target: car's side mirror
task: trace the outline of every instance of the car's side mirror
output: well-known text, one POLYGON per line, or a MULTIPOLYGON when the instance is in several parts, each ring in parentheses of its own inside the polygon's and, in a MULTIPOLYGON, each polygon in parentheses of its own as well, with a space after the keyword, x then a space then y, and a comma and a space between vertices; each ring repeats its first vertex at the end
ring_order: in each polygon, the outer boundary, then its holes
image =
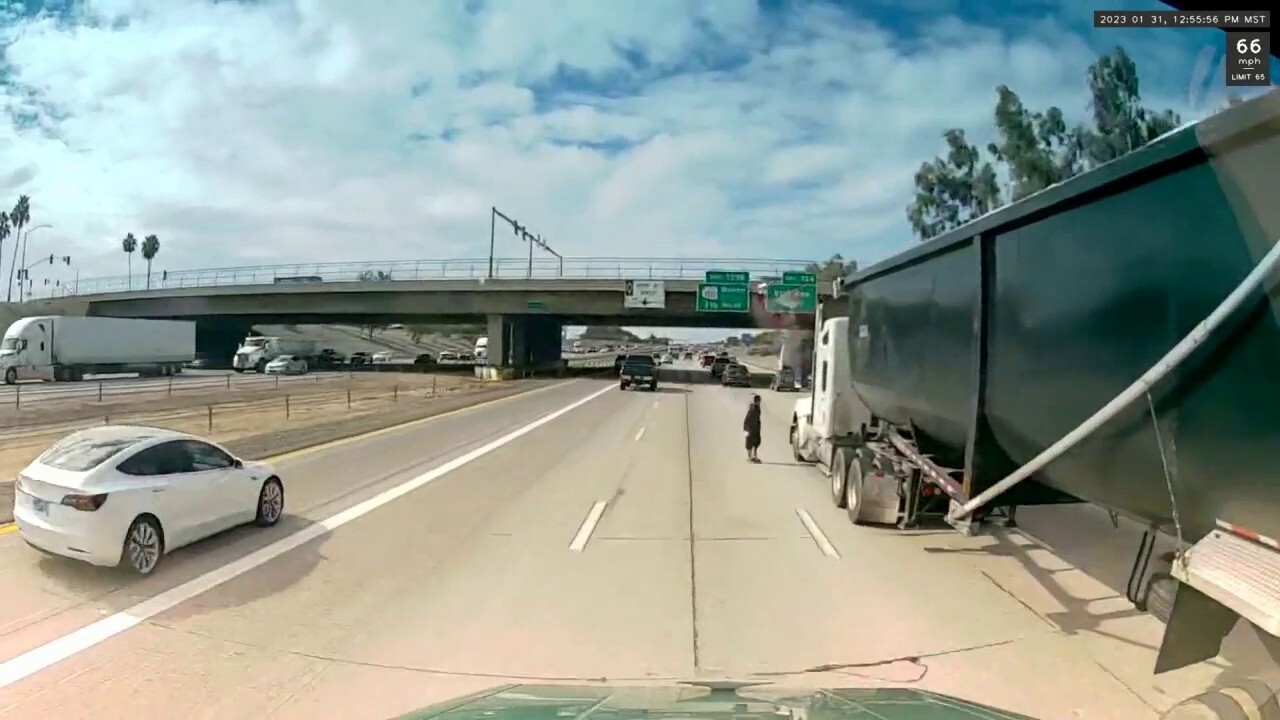
POLYGON ((242 469, 244 466, 244 462, 238 458, 234 458, 233 461, 233 467, 237 469, 242 469))

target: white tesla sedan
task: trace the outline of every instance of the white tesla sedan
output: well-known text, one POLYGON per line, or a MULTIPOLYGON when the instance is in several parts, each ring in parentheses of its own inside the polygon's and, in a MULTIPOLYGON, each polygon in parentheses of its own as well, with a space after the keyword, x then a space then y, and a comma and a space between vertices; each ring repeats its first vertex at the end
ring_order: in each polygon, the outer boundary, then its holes
POLYGON ((266 365, 264 370, 266 374, 281 374, 290 375, 305 374, 308 370, 308 365, 307 360, 299 356, 287 355, 281 355, 272 360, 266 365))
POLYGON ((15 484, 14 516, 20 536, 38 550, 103 566, 123 565, 142 575, 152 574, 165 553, 250 521, 261 527, 276 525, 284 510, 284 489, 281 479, 268 463, 241 460, 213 442, 180 432, 148 427, 119 425, 95 427, 73 433, 55 443, 20 473, 15 484))

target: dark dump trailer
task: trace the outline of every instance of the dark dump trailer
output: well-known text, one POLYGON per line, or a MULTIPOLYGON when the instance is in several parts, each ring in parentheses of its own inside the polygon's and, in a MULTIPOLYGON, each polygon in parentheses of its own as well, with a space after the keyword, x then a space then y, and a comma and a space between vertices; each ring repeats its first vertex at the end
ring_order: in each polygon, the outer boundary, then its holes
POLYGON ((1272 93, 1178 130, 1110 164, 1020 201, 845 279, 839 318, 818 320, 813 396, 798 402, 791 432, 797 458, 818 463, 831 478, 833 498, 857 521, 912 523, 931 509, 964 530, 1022 505, 1085 501, 1150 527, 1135 560, 1129 598, 1168 620, 1156 672, 1211 658, 1241 616, 1273 637, 1280 633, 1280 292, 1276 267, 1280 251, 1280 93, 1272 93), (1178 553, 1152 561, 1155 532, 1176 537, 1178 553))

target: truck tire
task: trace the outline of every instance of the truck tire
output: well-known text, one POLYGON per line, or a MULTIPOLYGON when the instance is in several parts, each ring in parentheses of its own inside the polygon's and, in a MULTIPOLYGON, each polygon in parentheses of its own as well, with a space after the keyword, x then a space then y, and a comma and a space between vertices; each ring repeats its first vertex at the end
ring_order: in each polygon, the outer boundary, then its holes
POLYGON ((800 452, 798 429, 794 423, 789 432, 789 440, 792 448, 793 458, 796 462, 806 462, 800 452))
POLYGON ((833 452, 830 468, 830 489, 833 502, 837 508, 846 508, 846 486, 850 461, 847 451, 843 448, 838 448, 833 452))
POLYGON ((11 367, 7 369, 4 376, 4 380, 5 384, 9 385, 13 385, 16 383, 17 377, 16 369, 11 367))
POLYGON ((864 471, 861 458, 855 456, 849 464, 845 480, 845 502, 844 506, 851 522, 856 525, 862 524, 862 503, 863 495, 864 471))
POLYGON ((1248 679, 1236 685, 1214 689, 1188 699, 1175 706, 1161 716, 1161 720, 1280 720, 1280 702, 1274 689, 1260 680, 1248 679))

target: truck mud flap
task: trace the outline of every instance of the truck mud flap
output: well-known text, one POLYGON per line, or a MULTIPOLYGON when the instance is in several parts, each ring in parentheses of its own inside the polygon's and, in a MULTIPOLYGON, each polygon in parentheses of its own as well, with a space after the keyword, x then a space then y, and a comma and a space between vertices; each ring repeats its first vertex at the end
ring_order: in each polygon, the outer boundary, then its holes
POLYGON ((1183 584, 1178 588, 1157 663, 1157 673, 1212 657, 1218 653, 1222 640, 1241 616, 1273 637, 1280 636, 1280 550, 1229 531, 1219 526, 1175 559, 1170 573, 1183 584))

